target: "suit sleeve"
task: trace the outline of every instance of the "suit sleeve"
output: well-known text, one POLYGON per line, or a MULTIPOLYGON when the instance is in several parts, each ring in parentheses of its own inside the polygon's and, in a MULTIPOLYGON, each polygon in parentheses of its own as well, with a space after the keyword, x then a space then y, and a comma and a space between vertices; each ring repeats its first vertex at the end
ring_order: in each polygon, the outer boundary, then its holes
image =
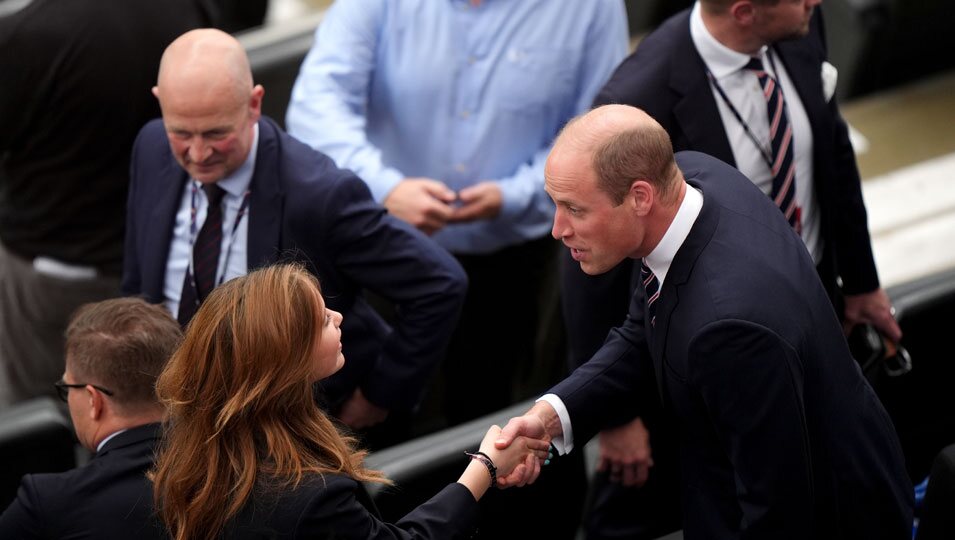
POLYGON ((23 479, 16 498, 0 516, 0 537, 4 538, 31 539, 37 539, 50 537, 44 529, 46 521, 41 514, 40 503, 30 475, 26 475, 23 479))
POLYGON ((334 266, 350 280, 382 297, 395 306, 393 330, 386 340, 377 366, 361 386, 365 394, 373 403, 383 407, 408 409, 417 404, 431 374, 442 357, 458 318, 466 291, 467 278, 459 263, 444 249, 412 227, 391 216, 379 205, 373 201, 366 185, 354 175, 347 173, 329 196, 325 197, 320 212, 330 217, 324 239, 334 255, 334 266))
POLYGON ((326 154, 342 167, 355 171, 370 187, 375 200, 382 201, 405 176, 400 170, 384 165, 381 150, 368 140, 366 132, 369 87, 375 68, 378 37, 385 13, 386 2, 381 0, 354 0, 333 3, 315 33, 315 42, 304 60, 291 94, 286 120, 289 134, 326 154))
POLYGON ((478 518, 478 505, 468 490, 461 484, 450 484, 439 493, 394 524, 386 523, 378 519, 359 503, 355 495, 356 483, 350 480, 329 478, 326 489, 321 490, 305 509, 296 528, 298 538, 311 538, 345 540, 367 540, 446 539, 468 538, 476 526, 478 518))
POLYGON ((689 343, 688 383, 699 392, 713 428, 735 473, 737 500, 742 512, 740 539, 770 538, 797 539, 812 537, 813 493, 808 431, 802 399, 804 374, 796 351, 769 329, 746 321, 729 320, 712 323, 701 330, 689 343))
POLYGON ((623 325, 610 331, 604 343, 591 359, 576 370, 566 379, 549 391, 561 398, 568 411, 573 428, 574 446, 578 448, 602 429, 622 424, 640 414, 644 393, 654 391, 654 372, 644 330, 645 301, 642 286, 633 294, 629 313, 623 325))
POLYGON ((141 143, 142 131, 134 143, 130 162, 129 183, 129 190, 127 200, 126 225, 125 231, 122 278, 121 283, 121 293, 125 296, 139 295, 142 291, 136 228, 137 222, 136 217, 138 213, 134 207, 137 196, 137 191, 139 180, 136 157, 141 143))

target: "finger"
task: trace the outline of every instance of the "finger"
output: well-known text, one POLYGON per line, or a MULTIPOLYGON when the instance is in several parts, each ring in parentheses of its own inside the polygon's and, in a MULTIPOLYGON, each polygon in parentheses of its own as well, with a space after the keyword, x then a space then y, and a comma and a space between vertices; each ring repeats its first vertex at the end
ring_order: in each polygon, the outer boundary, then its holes
POLYGON ((633 485, 638 487, 642 487, 648 479, 650 470, 648 466, 644 465, 638 465, 634 467, 635 471, 635 477, 633 485))
POLYGON ((881 316, 877 322, 876 325, 882 334, 895 343, 897 343, 901 340, 902 334, 901 330, 897 322, 888 310, 881 314, 881 316))
POLYGON ((460 201, 466 204, 479 199, 483 196, 485 190, 481 184, 477 184, 460 189, 457 194, 460 201))
POLYGON ((614 483, 621 483, 623 479, 622 476, 622 467, 616 463, 612 463, 610 469, 609 480, 614 483))
POLYGON ((521 463, 516 466, 512 472, 508 477, 511 481, 512 485, 519 487, 523 487, 526 483, 526 477, 527 469, 525 463, 521 463))
POLYGON ((513 441, 513 440, 523 432, 520 418, 513 418, 505 425, 495 442, 495 447, 498 449, 506 449, 513 441))
POLYGON ((438 200, 446 203, 450 203, 457 199, 457 194, 443 183, 437 180, 433 180, 423 184, 428 194, 438 200))
POLYGON ((628 465, 623 467, 621 473, 621 483, 625 486, 633 486, 637 485, 639 473, 638 474, 639 467, 635 465, 628 465))
POLYGON ((526 440, 527 447, 531 450, 536 452, 541 451, 546 455, 550 450, 551 445, 549 440, 533 438, 528 437, 526 440))
POLYGON ((605 458, 600 458, 597 465, 596 470, 598 472, 604 472, 610 469, 611 462, 605 458))
POLYGON ((479 202, 474 202, 472 203, 463 205, 453 210, 453 214, 448 219, 455 222, 470 221, 480 218, 485 207, 479 202))
POLYGON ((537 459, 535 459, 531 456, 527 456, 524 461, 520 466, 522 470, 523 481, 522 485, 528 485, 533 483, 536 479, 540 470, 540 465, 537 459))

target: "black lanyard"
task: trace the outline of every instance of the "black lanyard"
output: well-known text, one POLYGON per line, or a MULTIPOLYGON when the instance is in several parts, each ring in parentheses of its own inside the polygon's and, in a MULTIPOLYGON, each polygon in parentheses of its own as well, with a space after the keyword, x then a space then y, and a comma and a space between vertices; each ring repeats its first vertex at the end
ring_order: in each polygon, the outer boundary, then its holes
MULTIPOLYGON (((706 71, 709 80, 727 106, 760 153, 770 170, 772 172, 773 162, 771 152, 766 149, 751 131, 748 125, 728 97, 708 67, 707 66, 706 71)), ((783 91, 773 56, 768 48, 766 55, 774 73, 768 74, 771 78, 776 73, 775 82, 781 95, 783 91)))

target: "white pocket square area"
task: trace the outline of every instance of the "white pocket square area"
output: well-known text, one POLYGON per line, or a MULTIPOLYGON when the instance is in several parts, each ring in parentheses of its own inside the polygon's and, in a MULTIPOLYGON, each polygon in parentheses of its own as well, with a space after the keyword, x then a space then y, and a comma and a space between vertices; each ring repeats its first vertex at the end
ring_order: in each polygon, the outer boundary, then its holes
POLYGON ((834 95, 837 83, 838 75, 838 71, 836 67, 827 61, 822 63, 821 70, 821 76, 824 96, 826 103, 830 101, 834 95))

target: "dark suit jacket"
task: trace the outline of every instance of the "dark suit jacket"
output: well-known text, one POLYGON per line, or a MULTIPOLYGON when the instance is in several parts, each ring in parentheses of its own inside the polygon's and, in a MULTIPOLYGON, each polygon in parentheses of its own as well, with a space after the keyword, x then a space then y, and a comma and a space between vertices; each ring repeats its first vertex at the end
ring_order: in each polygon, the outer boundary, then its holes
POLYGON ((253 498, 226 527, 223 538, 249 540, 255 539, 296 538, 320 540, 343 540, 432 538, 438 540, 469 538, 477 525, 479 508, 471 493, 461 484, 453 483, 407 515, 395 524, 384 523, 377 516, 375 511, 370 511, 363 500, 364 492, 354 480, 342 475, 325 475, 321 477, 311 477, 295 490, 280 489, 257 491, 253 498))
POLYGON ((154 516, 152 500, 152 485, 144 475, 153 464, 154 450, 160 436, 160 424, 146 424, 121 433, 108 441, 87 465, 62 473, 25 475, 16 499, 0 517, 0 537, 12 539, 28 539, 134 538, 138 540, 169 538, 154 516))
POLYGON ((552 390, 567 404, 577 445, 604 427, 635 415, 634 390, 651 371, 678 430, 682 468, 685 538, 901 539, 911 535, 913 493, 893 424, 850 354, 841 329, 807 251, 772 202, 740 173, 719 160, 694 152, 680 152, 676 160, 690 185, 702 190, 704 201, 701 213, 674 258, 655 307, 656 326, 648 325, 643 286, 634 294, 626 323, 613 331, 597 355, 552 390))
MULTIPOLYGON (((821 220, 821 236, 825 245, 819 273, 830 296, 838 303, 836 277, 842 277, 842 293, 853 294, 873 291, 879 287, 856 162, 848 136, 848 130, 834 98, 826 102, 822 86, 821 65, 828 58, 820 12, 817 8, 808 36, 801 39, 781 42, 773 46, 797 90, 811 124, 813 141, 813 179, 821 220)), ((691 41, 689 8, 671 17, 640 43, 636 51, 620 65, 595 100, 595 104, 620 103, 639 107, 656 119, 670 135, 675 151, 694 150, 709 154, 735 166, 733 155, 705 69, 705 64, 691 41)), ((628 261, 608 274, 597 277, 586 276, 567 255, 562 268, 566 306, 573 360, 584 361, 606 334, 607 326, 588 318, 575 318, 574 313, 597 311, 619 320, 627 308, 611 298, 621 298, 623 289, 631 283, 632 266, 628 261)))
MULTIPOLYGON (((457 320, 466 287, 466 276, 458 263, 448 253, 418 231, 391 216, 372 199, 366 184, 351 172, 337 168, 330 159, 284 133, 272 120, 263 117, 259 122, 259 138, 255 169, 250 187, 248 235, 248 267, 252 269, 284 260, 302 261, 318 275, 328 307, 342 313, 343 351, 347 359, 344 368, 323 383, 331 403, 345 399, 359 384, 370 401, 385 408, 410 410, 419 400, 433 367, 438 363, 457 320), (392 329, 361 296, 364 288, 395 303, 396 320, 392 329)), ((161 120, 149 122, 140 132, 133 150, 122 291, 129 295, 143 294, 150 302, 162 302, 167 261, 175 217, 188 177, 172 156, 161 120)))

